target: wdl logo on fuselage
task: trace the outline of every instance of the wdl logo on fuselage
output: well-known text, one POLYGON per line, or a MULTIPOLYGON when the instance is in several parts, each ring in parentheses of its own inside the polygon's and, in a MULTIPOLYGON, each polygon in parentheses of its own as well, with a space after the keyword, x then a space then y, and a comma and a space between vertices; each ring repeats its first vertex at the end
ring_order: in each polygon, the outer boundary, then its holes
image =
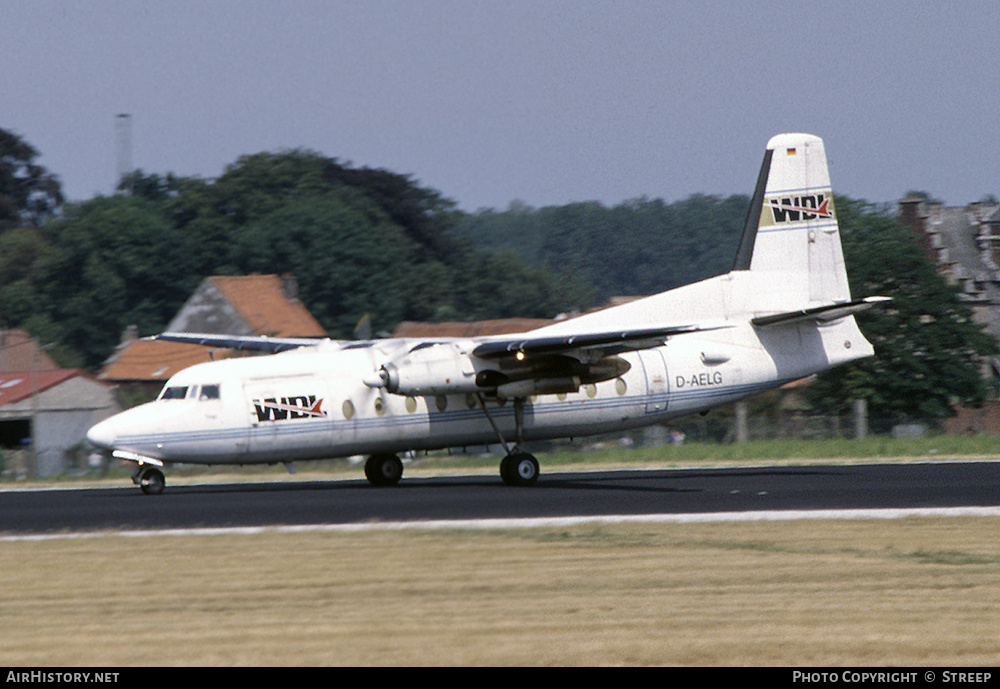
POLYGON ((771 210, 774 223, 795 222, 819 219, 830 219, 834 217, 830 198, 822 194, 775 198, 767 199, 767 205, 771 210))
POLYGON ((292 419, 317 418, 325 418, 328 414, 321 409, 323 402, 323 398, 317 399, 315 395, 275 398, 253 399, 257 421, 280 421, 292 419))

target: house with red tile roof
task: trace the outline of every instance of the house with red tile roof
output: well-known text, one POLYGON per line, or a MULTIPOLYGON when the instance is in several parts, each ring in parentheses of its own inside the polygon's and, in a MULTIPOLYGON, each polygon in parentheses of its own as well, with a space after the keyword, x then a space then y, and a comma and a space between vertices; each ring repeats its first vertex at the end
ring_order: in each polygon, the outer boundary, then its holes
POLYGON ((167 332, 189 332, 234 335, 265 335, 273 337, 326 337, 326 331, 299 300, 297 283, 292 276, 273 275, 217 276, 206 278, 166 328, 167 332))
MULTIPOLYGON (((247 276, 214 276, 205 279, 165 329, 170 332, 188 332, 235 335, 264 335, 278 337, 326 337, 326 331, 298 299, 298 290, 293 276, 251 275, 247 276)), ((126 384, 140 384, 153 394, 171 375, 194 364, 236 355, 233 351, 206 346, 139 339, 133 329, 126 332, 121 343, 105 363, 98 377, 103 380, 126 384)))
POLYGON ((121 410, 113 386, 77 369, 57 369, 53 368, 0 372, 0 452, 4 453, 4 471, 23 476, 53 476, 81 463, 82 448, 87 431, 91 426, 121 410))

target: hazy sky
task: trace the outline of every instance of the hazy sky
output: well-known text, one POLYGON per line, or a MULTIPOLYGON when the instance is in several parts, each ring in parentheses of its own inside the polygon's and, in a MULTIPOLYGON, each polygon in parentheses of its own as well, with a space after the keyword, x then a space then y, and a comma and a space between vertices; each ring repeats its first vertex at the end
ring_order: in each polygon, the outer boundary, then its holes
POLYGON ((676 201, 694 193, 751 194, 766 141, 781 131, 805 131, 825 138, 835 192, 873 201, 894 201, 910 189, 924 190, 953 206, 1000 194, 1000 2, 972 0, 949 2, 808 2, 425 0, 189 0, 0 0, 0 127, 17 132, 42 153, 39 162, 60 178, 71 201, 113 193, 118 168, 116 114, 131 114, 131 163, 148 172, 215 177, 242 154, 303 147, 354 164, 406 173, 471 211, 481 207, 505 208, 515 199, 537 207, 592 199, 612 204, 640 196, 676 201))

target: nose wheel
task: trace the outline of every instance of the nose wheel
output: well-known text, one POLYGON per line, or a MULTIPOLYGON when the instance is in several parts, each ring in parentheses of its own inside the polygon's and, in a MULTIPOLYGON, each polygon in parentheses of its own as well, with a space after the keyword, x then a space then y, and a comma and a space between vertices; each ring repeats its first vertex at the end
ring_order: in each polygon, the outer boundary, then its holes
POLYGON ((149 495, 158 495, 162 493, 165 487, 165 479, 164 475, 159 469, 152 467, 141 467, 133 476, 133 481, 139 486, 144 494, 149 495))

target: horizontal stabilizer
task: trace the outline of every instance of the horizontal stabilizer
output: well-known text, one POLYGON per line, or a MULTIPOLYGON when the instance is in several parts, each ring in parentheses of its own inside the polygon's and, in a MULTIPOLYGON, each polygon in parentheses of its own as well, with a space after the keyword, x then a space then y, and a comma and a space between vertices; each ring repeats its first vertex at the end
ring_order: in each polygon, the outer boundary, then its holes
POLYGON ((488 341, 476 347, 473 351, 473 355, 485 359, 494 359, 517 354, 534 355, 565 353, 580 350, 600 350, 606 356, 628 351, 640 350, 662 345, 669 336, 714 330, 733 326, 724 324, 707 325, 689 324, 685 325, 594 333, 584 333, 571 335, 522 337, 488 341))
POLYGON ((828 322, 861 312, 877 305, 881 305, 892 301, 890 297, 870 297, 848 303, 830 304, 812 308, 753 318, 750 322, 755 326, 762 327, 784 325, 805 321, 822 322, 828 322))

